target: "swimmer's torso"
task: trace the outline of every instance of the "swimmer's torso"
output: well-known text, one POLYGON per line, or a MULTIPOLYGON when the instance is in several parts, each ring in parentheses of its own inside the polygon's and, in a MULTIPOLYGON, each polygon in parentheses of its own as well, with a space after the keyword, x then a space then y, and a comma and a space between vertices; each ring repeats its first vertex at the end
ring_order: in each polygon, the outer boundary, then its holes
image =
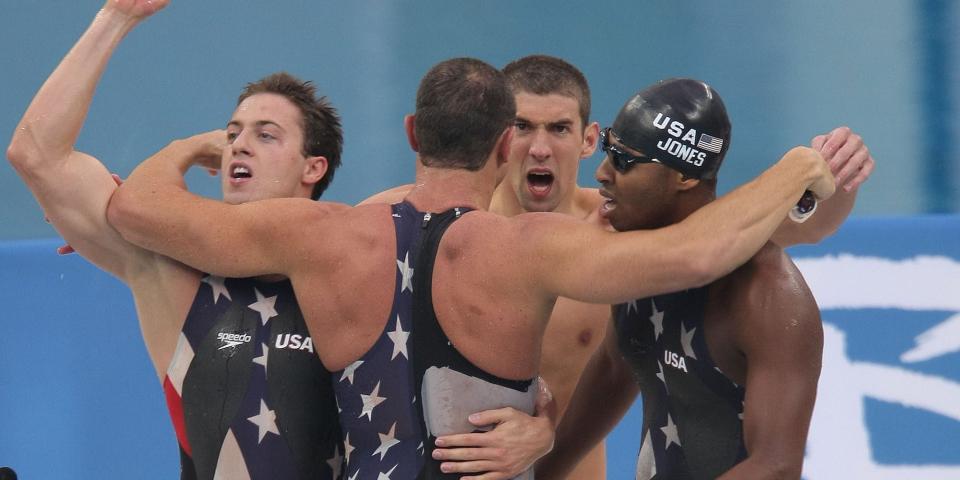
POLYGON ((714 362, 707 346, 704 318, 708 287, 704 287, 640 300, 615 306, 614 315, 620 351, 633 368, 643 396, 644 417, 641 448, 637 468, 637 479, 690 479, 715 478, 746 457, 742 428, 743 403, 745 390, 724 375, 714 362))
POLYGON ((185 322, 164 382, 164 388, 180 446, 182 479, 242 478, 255 479, 337 479, 341 468, 342 448, 330 376, 320 361, 297 304, 289 281, 265 282, 252 279, 224 279, 208 275, 203 280, 185 322))
POLYGON ((435 434, 470 431, 474 427, 464 426, 466 417, 478 408, 492 408, 509 405, 531 411, 536 387, 531 381, 509 381, 487 374, 467 361, 449 341, 436 320, 430 296, 433 264, 437 246, 446 228, 468 210, 458 209, 436 214, 419 213, 411 204, 403 203, 391 206, 396 234, 395 285, 393 306, 382 332, 371 348, 345 369, 333 374, 345 443, 346 477, 353 479, 427 479, 460 478, 440 473, 439 464, 430 457, 435 434))

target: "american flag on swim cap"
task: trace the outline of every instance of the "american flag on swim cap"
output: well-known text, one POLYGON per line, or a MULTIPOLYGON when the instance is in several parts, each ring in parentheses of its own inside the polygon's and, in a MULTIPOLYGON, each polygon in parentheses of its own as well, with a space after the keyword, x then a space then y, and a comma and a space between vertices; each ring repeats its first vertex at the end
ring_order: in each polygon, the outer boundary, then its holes
POLYGON ((719 154, 722 148, 723 144, 723 139, 719 138, 706 134, 702 134, 698 142, 697 147, 715 153, 719 154))

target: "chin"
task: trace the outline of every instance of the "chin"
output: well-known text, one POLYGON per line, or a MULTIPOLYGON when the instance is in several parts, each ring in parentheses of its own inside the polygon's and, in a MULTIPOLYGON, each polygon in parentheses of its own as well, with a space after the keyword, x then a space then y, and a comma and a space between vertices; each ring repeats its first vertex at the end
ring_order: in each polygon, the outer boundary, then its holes
POLYGON ((228 204, 235 205, 241 204, 246 202, 250 200, 247 195, 237 192, 226 192, 223 196, 223 201, 228 204))

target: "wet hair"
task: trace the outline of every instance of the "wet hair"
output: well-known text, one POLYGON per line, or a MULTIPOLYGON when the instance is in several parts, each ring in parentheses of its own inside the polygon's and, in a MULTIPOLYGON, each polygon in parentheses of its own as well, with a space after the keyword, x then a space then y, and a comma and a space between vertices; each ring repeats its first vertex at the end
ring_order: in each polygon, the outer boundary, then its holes
POLYGON ((301 127, 303 131, 302 153, 306 156, 322 156, 326 158, 328 166, 324 175, 314 186, 311 198, 318 199, 332 181, 336 170, 340 166, 343 141, 341 123, 338 113, 325 96, 317 97, 316 90, 311 81, 303 81, 287 72, 278 72, 248 84, 238 98, 237 106, 252 95, 267 93, 280 95, 287 99, 298 108, 302 115, 301 127))
POLYGON ((516 60, 505 66, 503 70, 509 85, 514 94, 526 92, 538 95, 558 94, 576 99, 579 105, 579 112, 582 122, 581 129, 588 124, 591 107, 591 99, 589 87, 586 79, 582 72, 571 64, 559 58, 546 55, 531 55, 516 60))
POLYGON ((448 168, 460 168, 476 172, 484 166, 501 134, 513 123, 516 113, 514 96, 507 87, 504 75, 498 70, 482 61, 470 58, 454 58, 437 64, 421 79, 416 98, 415 129, 421 160, 425 166, 448 168))

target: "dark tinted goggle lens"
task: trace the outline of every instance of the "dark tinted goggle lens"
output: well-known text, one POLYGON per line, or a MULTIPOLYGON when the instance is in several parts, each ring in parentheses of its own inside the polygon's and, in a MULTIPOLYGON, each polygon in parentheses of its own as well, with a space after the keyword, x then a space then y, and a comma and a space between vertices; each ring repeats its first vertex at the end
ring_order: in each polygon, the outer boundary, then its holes
POLYGON ((641 163, 653 163, 655 160, 645 157, 640 157, 632 155, 622 150, 618 147, 610 143, 608 138, 612 134, 609 127, 600 131, 600 144, 601 150, 609 156, 614 167, 619 173, 626 173, 635 165, 641 163))

